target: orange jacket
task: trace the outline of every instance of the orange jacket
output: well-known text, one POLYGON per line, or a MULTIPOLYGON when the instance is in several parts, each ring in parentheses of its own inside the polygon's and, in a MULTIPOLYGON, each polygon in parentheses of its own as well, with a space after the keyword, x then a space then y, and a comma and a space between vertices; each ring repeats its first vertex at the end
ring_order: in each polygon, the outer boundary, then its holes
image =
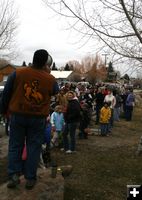
POLYGON ((14 81, 13 89, 11 98, 9 104, 9 111, 13 113, 18 113, 32 115, 46 116, 49 114, 50 100, 52 94, 53 96, 54 87, 58 86, 57 85, 55 78, 44 70, 39 70, 29 67, 24 68, 16 69, 16 77, 14 81))

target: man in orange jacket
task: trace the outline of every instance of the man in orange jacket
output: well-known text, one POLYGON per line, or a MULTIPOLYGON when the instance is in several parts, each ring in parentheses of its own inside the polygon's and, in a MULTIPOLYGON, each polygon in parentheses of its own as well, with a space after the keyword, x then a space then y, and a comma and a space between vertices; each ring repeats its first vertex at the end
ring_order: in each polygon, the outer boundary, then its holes
POLYGON ((8 169, 9 181, 7 187, 10 188, 15 188, 20 182, 19 177, 22 171, 22 153, 24 145, 26 138, 27 158, 25 164, 25 170, 24 174, 26 181, 25 189, 32 189, 36 182, 37 176, 36 178, 38 164, 41 150, 41 146, 43 142, 45 129, 46 125, 46 117, 49 115, 50 101, 51 96, 57 93, 59 89, 58 85, 55 79, 46 69, 51 66, 52 62, 52 58, 46 50, 40 49, 34 53, 32 66, 26 67, 20 68, 22 67, 17 68, 15 72, 10 75, 7 81, 3 92, 1 104, 1 113, 4 114, 8 111, 10 112, 10 135, 9 139, 8 162, 8 169))

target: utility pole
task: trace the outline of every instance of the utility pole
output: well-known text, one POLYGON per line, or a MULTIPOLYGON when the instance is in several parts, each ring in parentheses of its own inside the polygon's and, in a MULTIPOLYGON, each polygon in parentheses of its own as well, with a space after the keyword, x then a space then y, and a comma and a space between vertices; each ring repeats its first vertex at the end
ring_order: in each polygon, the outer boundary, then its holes
POLYGON ((105 67, 107 63, 107 55, 110 55, 107 53, 105 53, 101 55, 105 56, 105 67))

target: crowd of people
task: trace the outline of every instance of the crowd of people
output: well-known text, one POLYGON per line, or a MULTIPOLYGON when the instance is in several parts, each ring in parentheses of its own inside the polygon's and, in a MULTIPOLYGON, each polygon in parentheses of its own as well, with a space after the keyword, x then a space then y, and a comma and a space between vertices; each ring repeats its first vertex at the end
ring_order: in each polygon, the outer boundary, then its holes
POLYGON ((10 75, 4 89, 2 96, 0 108, 1 113, 8 117, 8 123, 11 127, 6 129, 9 136, 8 165, 8 169, 9 181, 7 187, 12 188, 16 187, 20 182, 19 175, 24 174, 26 180, 25 189, 32 189, 36 182, 38 165, 40 158, 40 154, 42 150, 42 144, 46 144, 46 154, 48 151, 48 155, 50 158, 50 149, 58 147, 67 154, 71 154, 76 152, 76 142, 77 138, 82 139, 87 139, 92 115, 92 113, 95 113, 95 124, 100 127, 101 132, 100 136, 109 136, 112 132, 114 121, 120 121, 120 116, 122 112, 127 121, 131 121, 135 99, 132 89, 127 89, 123 86, 118 88, 110 85, 105 86, 105 84, 87 85, 82 84, 62 83, 58 84, 54 77, 50 73, 50 67, 52 62, 52 58, 46 50, 37 50, 34 54, 32 66, 26 68, 18 69, 10 75), (22 155, 25 144, 27 153, 26 160, 23 167, 22 155))
MULTIPOLYGON (((126 121, 132 121, 132 113, 134 105, 135 99, 132 89, 128 89, 123 87, 111 87, 111 85, 98 85, 92 86, 91 84, 87 85, 82 84, 62 83, 60 85, 58 94, 53 97, 51 102, 50 113, 47 119, 47 128, 49 130, 45 132, 45 138, 49 138, 45 142, 48 154, 49 155, 52 148, 56 147, 67 154, 72 154, 76 152, 76 139, 87 139, 89 132, 89 128, 91 124, 92 117, 95 113, 95 121, 93 126, 97 126, 100 131, 100 136, 105 136, 107 137, 111 135, 113 131, 113 126, 115 125, 115 121, 119 122, 121 117, 125 118, 126 121)), ((45 160, 45 161, 47 165, 47 160, 45 160)))
MULTIPOLYGON (((110 85, 104 86, 106 85, 97 85, 93 86, 90 84, 86 86, 82 84, 75 85, 71 83, 64 83, 66 84, 61 83, 60 86, 59 92, 54 99, 52 104, 51 113, 53 108, 58 105, 62 106, 62 110, 65 122, 65 126, 67 123, 67 119, 72 115, 74 122, 77 122, 79 131, 78 138, 86 138, 88 137, 87 133, 88 129, 91 119, 92 113, 95 113, 96 117, 95 124, 99 125, 101 130, 101 136, 108 136, 111 134, 114 123, 114 121, 120 121, 120 116, 123 116, 128 121, 132 121, 132 115, 135 99, 132 88, 128 89, 123 86, 118 88, 119 87, 113 87, 110 85), (71 101, 79 102, 80 107, 80 111, 72 105, 70 109, 71 101), (76 110, 80 114, 80 118, 76 119, 75 114, 76 116, 76 110), (68 94, 72 93, 72 101, 68 98, 68 94), (68 113, 68 109, 71 111, 68 113)), ((65 135, 66 129, 65 130, 63 136, 66 137, 65 135)), ((65 151, 66 149, 68 153, 68 148, 67 150, 65 146, 65 151)), ((65 140, 63 144, 66 144, 65 140)))

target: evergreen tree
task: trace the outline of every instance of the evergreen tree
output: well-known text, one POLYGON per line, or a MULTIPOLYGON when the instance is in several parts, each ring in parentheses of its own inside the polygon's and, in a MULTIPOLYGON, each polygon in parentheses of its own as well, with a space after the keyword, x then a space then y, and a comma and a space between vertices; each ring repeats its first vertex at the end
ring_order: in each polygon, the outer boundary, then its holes
POLYGON ((25 67, 27 66, 25 61, 24 60, 22 66, 26 66, 25 67))
POLYGON ((109 62, 108 69, 108 73, 111 72, 113 72, 114 71, 112 62, 109 62))
POLYGON ((52 70, 58 70, 54 61, 53 65, 52 70))
POLYGON ((128 75, 129 74, 125 74, 123 78, 124 78, 124 79, 129 81, 130 79, 128 75))
POLYGON ((109 62, 108 68, 107 71, 107 80, 111 82, 111 81, 115 81, 117 77, 116 74, 115 69, 114 71, 112 62, 109 62))
POLYGON ((70 65, 69 67, 68 62, 65 66, 64 70, 66 71, 70 71, 70 65))

